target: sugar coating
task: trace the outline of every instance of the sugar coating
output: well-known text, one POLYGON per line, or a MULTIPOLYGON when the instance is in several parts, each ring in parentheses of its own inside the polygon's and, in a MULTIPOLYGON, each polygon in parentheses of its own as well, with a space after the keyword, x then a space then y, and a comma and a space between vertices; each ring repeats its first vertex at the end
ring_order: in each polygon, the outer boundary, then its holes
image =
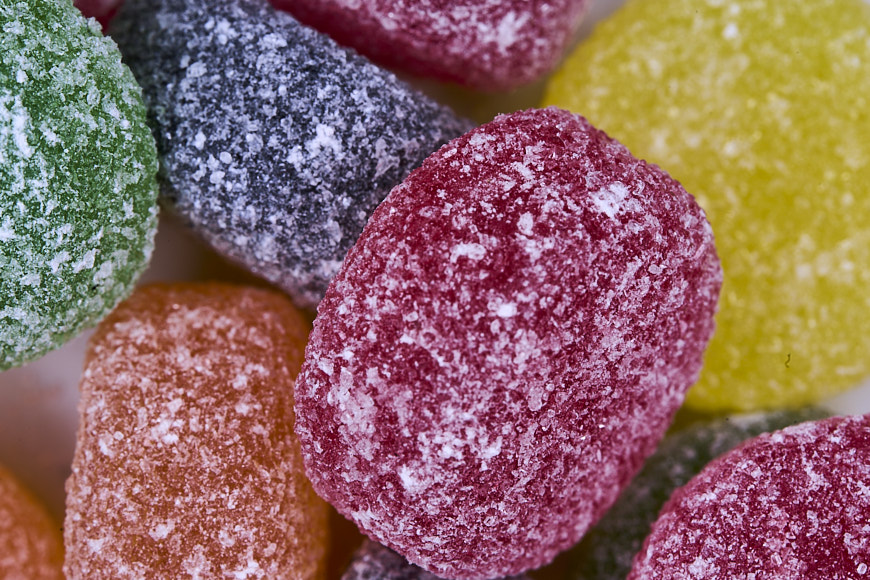
POLYGON ((470 128, 469 124, 360 57, 335 45, 331 40, 270 7, 264 0, 129 0, 110 29, 144 88, 162 160, 163 202, 214 248, 287 291, 299 306, 314 307, 374 208, 398 182, 440 145, 470 128))
POLYGON ((662 507, 676 489, 684 485, 714 459, 747 439, 797 423, 824 418, 830 414, 819 408, 811 407, 806 409, 737 416, 711 420, 694 425, 665 437, 632 481, 605 515, 570 553, 571 563, 567 577, 578 580, 624 580, 631 570, 633 558, 639 551, 662 507))
MULTIPOLYGON (((346 572, 342 575, 341 580, 440 580, 438 577, 410 563, 397 553, 371 540, 366 540, 355 553, 353 559, 346 572)), ((512 580, 528 580, 528 576, 516 576, 512 580)))
POLYGON ((320 306, 297 387, 297 426, 308 472, 317 492, 369 535, 432 573, 451 578, 491 578, 509 576, 542 565, 576 541, 603 512, 655 445, 699 370, 703 348, 710 335, 721 275, 710 228, 695 200, 660 169, 643 162, 581 118, 555 108, 505 115, 455 140, 430 157, 379 205, 320 306))
POLYGON ((689 393, 688 405, 705 410, 747 410, 805 405, 851 387, 870 374, 870 247, 870 118, 866 97, 870 92, 870 4, 861 0, 808 0, 794 3, 765 0, 633 0, 606 22, 569 59, 551 83, 545 102, 581 112, 640 156, 663 166, 700 200, 716 232, 726 280, 715 335, 698 385, 689 393))
POLYGON ((328 34, 344 45, 350 46, 376 61, 411 73, 459 83, 487 91, 504 91, 535 81, 555 67, 576 31, 589 2, 581 0, 363 0, 352 2, 344 0, 271 0, 276 7, 291 12, 302 22, 328 34))
POLYGON ((141 92, 113 42, 102 37, 97 27, 92 28, 71 3, 46 0, 13 1, 0 4, 0 231, 0 370, 19 365, 54 349, 86 327, 93 325, 129 293, 151 254, 156 227, 157 163, 154 141, 147 126, 141 92))
POLYGON ((870 560, 870 415, 804 423, 753 439, 710 464, 702 472, 674 494, 664 508, 636 560, 628 580, 679 578, 694 579, 751 578, 776 580, 802 578, 842 580, 866 577, 870 560))
POLYGON ((60 526, 53 521, 44 508, 15 477, 0 465, 0 576, 5 580, 62 580, 63 547, 60 526))
POLYGON ((100 325, 90 344, 81 386, 80 421, 72 475, 67 483, 65 572, 69 578, 156 578, 309 579, 322 577, 327 540, 327 509, 305 478, 298 443, 293 433, 292 391, 294 378, 301 364, 307 327, 285 297, 271 292, 205 283, 198 285, 153 286, 138 290, 100 325))

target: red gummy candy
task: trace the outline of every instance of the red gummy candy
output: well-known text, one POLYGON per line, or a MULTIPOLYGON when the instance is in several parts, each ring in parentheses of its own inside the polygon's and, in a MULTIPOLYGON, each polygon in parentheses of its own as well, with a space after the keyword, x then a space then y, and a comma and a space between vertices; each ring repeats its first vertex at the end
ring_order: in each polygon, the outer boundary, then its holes
POLYGON ((637 558, 628 579, 710 579, 737 578, 773 580, 799 579, 842 580, 868 577, 870 569, 870 414, 862 417, 844 417, 805 423, 755 438, 713 462, 668 500, 637 558))
POLYGON ((339 43, 353 48, 377 62, 418 75, 456 82, 478 89, 492 91, 511 89, 538 79, 555 66, 574 35, 589 2, 584 0, 359 0, 352 2, 338 0, 270 0, 277 8, 291 12, 298 20, 331 36, 339 43))
POLYGON ((371 536, 432 573, 451 578, 496 578, 538 567, 575 542, 599 518, 655 446, 699 371, 703 351, 711 334, 721 275, 709 223, 692 197, 660 168, 635 159, 626 149, 581 118, 556 108, 505 115, 445 145, 396 188, 375 212, 321 303, 296 390, 297 426, 308 474, 317 492, 371 536))
POLYGON ((109 22, 114 16, 121 4, 123 0, 74 0, 74 4, 82 13, 86 17, 92 17, 98 20, 104 29, 108 26, 109 22))

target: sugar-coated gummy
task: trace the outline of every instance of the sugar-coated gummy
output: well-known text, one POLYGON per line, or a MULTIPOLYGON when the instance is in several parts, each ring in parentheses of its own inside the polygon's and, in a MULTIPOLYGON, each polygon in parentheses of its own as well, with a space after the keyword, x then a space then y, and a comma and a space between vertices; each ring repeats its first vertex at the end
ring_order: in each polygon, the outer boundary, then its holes
POLYGON ((181 578, 313 579, 322 577, 327 543, 326 505, 316 496, 304 475, 298 442, 293 432, 292 384, 300 366, 308 327, 285 297, 274 292, 208 283, 197 285, 153 286, 138 290, 100 325, 90 344, 81 385, 80 421, 72 475, 67 484, 67 508, 64 528, 66 551, 65 573, 72 579, 181 578))
POLYGON ((774 433, 759 436, 714 461, 686 485, 678 490, 664 507, 632 569, 629 580, 753 578, 770 580, 805 579, 850 580, 865 577, 870 569, 870 447, 870 415, 803 423, 774 433))
MULTIPOLYGON (((432 574, 415 565, 409 563, 400 555, 386 547, 370 540, 366 540, 355 553, 352 561, 348 568, 342 576, 340 580, 439 580, 439 577, 432 574)), ((517 576, 511 580, 528 580, 528 576, 517 576)))
POLYGON ((505 115, 445 145, 397 187, 376 210, 320 305, 297 388, 297 425, 308 474, 318 493, 372 537, 429 571, 448 578, 496 578, 538 567, 572 544, 598 518, 652 450, 699 370, 702 351, 711 333, 721 274, 709 224, 691 196, 662 170, 641 161, 578 116, 553 108, 505 115))
POLYGON ((0 466, 0 578, 7 580, 62 580, 63 544, 59 526, 53 521, 44 508, 20 482, 2 466, 0 466))
POLYGON ((327 33, 343 45, 350 46, 376 61, 411 73, 459 83, 487 91, 506 90, 535 81, 555 67, 576 31, 589 2, 585 0, 365 0, 350 3, 340 0, 272 0, 273 5, 292 13, 302 22, 327 33))
POLYGON ((662 507, 676 489, 684 485, 714 459, 749 438, 802 422, 824 418, 831 414, 820 408, 811 407, 799 410, 791 410, 714 419, 693 425, 665 437, 632 481, 605 515, 584 537, 580 544, 571 551, 568 577, 577 580, 624 580, 631 570, 633 558, 639 551, 662 507))
POLYGON ((398 81, 395 77, 271 7, 266 0, 128 0, 110 28, 128 63, 142 84, 156 134, 162 164, 163 202, 214 248, 287 291, 301 307, 314 307, 374 208, 392 188, 437 147, 470 128, 470 124, 398 81))
POLYGON ((150 256, 156 227, 157 163, 154 140, 147 125, 140 90, 113 42, 91 27, 70 2, 49 0, 16 0, 0 3, 0 370, 37 358, 86 328, 93 325, 129 293, 150 256))
POLYGON ((716 233, 726 279, 717 326, 699 383, 687 396, 690 407, 709 410, 748 410, 805 405, 853 386, 870 374, 870 304, 866 290, 870 282, 870 183, 870 4, 863 0, 807 0, 795 3, 766 0, 631 0, 572 55, 551 83, 545 102, 580 112, 642 157, 663 166, 700 200, 716 233))

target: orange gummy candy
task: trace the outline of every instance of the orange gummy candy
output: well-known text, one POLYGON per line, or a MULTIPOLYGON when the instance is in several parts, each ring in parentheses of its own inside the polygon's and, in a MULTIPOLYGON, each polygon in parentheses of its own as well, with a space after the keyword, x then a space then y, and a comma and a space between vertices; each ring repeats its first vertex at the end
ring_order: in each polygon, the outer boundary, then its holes
POLYGON ((24 580, 37 579, 42 580, 63 579, 62 571, 63 549, 60 527, 53 521, 40 504, 10 473, 0 466, 0 578, 7 580, 24 580))
POLYGON ((67 508, 64 532, 67 555, 64 569, 69 578, 282 578, 305 579, 323 577, 327 544, 327 511, 304 475, 298 443, 293 430, 293 382, 301 366, 308 327, 284 296, 271 292, 209 283, 194 285, 153 286, 139 290, 102 323, 91 341, 81 385, 80 420, 72 477, 67 481, 67 508))

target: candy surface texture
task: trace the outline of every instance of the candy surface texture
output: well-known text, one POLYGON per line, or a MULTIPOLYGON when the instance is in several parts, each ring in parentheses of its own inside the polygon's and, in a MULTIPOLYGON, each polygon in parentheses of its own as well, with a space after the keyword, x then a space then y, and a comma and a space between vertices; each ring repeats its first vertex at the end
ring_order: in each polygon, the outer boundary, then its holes
POLYGON ((693 425, 666 437, 646 461, 643 467, 607 513, 584 537, 578 546, 572 549, 570 556, 572 561, 568 577, 578 580, 624 580, 631 570, 633 558, 639 551, 662 507, 676 489, 684 485, 714 459, 749 438, 794 424, 826 417, 831 414, 819 408, 808 408, 803 410, 774 412, 717 419, 693 425))
POLYGON ((860 578, 867 574, 870 554, 870 417, 861 416, 805 423, 753 439, 712 463, 673 496, 663 509, 634 565, 628 580, 690 578, 694 579, 761 578, 773 580, 803 578, 842 580, 860 578))
POLYGON ((309 579, 322 577, 326 546, 326 505, 315 495, 303 473, 298 441, 293 433, 292 384, 301 363, 307 327, 285 297, 276 293, 213 284, 158 286, 140 289, 101 324, 91 342, 81 387, 80 424, 72 474, 68 482, 65 534, 67 576, 74 579, 187 578, 309 579))
MULTIPOLYGON (((439 578, 417 566, 408 563, 406 559, 390 549, 370 540, 366 540, 354 555, 353 560, 347 570, 342 576, 341 580, 439 580, 439 578)), ((512 580, 528 580, 527 576, 518 576, 512 580)))
POLYGON ((392 188, 435 149, 471 126, 382 70, 259 0, 128 0, 110 28, 140 82, 151 111, 162 161, 163 202, 214 248, 287 291, 299 306, 314 307, 374 208, 392 188))
POLYGON ((35 498, 4 468, 0 465, 0 578, 7 580, 62 580, 63 545, 59 527, 49 516, 35 498))
POLYGON ((69 1, 31 0, 4 2, 0 8, 0 370, 37 358, 57 347, 84 328, 94 325, 129 292, 150 257, 156 225, 157 163, 154 141, 146 122, 141 92, 113 43, 91 27, 69 1))
POLYGON ((870 13, 870 4, 862 0, 809 0, 789 3, 770 0, 631 0, 582 44, 551 82, 545 102, 580 112, 639 156, 664 167, 696 197, 709 216, 726 276, 717 326, 698 385, 689 394, 688 405, 709 410, 799 407, 855 385, 870 373, 870 197, 870 13))
POLYGON ((603 512, 660 438, 700 367, 703 349, 713 329, 712 319, 721 277, 709 224, 691 196, 661 170, 635 159, 627 150, 577 116, 553 108, 504 116, 451 142, 428 159, 379 205, 321 304, 297 389, 297 426, 308 472, 317 492, 371 536, 434 574, 451 578, 496 578, 538 567, 572 544, 603 512))
POLYGON ((483 90, 506 90, 535 81, 553 68, 570 42, 588 4, 587 0, 367 0, 351 3, 340 0, 271 0, 275 6, 293 13, 299 20, 328 34, 343 45, 350 46, 376 61, 415 74, 459 83, 483 90))

